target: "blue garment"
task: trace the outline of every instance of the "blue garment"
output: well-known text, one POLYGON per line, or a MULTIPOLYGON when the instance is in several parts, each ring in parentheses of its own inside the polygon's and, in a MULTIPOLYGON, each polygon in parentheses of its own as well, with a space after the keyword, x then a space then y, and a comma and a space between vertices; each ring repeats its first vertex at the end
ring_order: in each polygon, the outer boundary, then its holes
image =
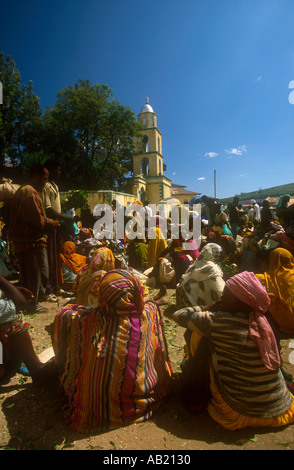
POLYGON ((16 313, 16 308, 14 303, 12 300, 2 299, 1 297, 0 302, 0 324, 2 324, 10 322, 14 320, 16 313))
POLYGON ((68 283, 71 284, 75 281, 77 275, 70 270, 69 270, 67 266, 63 263, 62 266, 62 274, 64 282, 64 283, 68 283))

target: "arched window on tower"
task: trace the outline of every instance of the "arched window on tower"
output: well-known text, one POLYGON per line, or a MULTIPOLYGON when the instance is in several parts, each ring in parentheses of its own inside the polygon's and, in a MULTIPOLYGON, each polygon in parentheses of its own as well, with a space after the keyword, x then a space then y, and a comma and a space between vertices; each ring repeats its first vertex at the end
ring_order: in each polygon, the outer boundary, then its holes
POLYGON ((159 136, 158 139, 158 152, 161 153, 163 153, 161 151, 160 138, 159 136))
POLYGON ((149 160, 148 158, 144 157, 141 161, 141 172, 145 178, 146 177, 150 174, 149 173, 150 169, 149 160))
POLYGON ((143 149, 146 153, 149 152, 149 143, 148 136, 146 135, 144 135, 142 139, 143 147, 143 149))

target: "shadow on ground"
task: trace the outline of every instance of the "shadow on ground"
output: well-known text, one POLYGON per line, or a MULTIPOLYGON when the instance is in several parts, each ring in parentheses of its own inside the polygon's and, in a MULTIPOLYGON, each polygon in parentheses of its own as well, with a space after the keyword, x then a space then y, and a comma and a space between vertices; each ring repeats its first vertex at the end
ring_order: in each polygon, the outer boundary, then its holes
MULTIPOLYGON (((2 405, 2 411, 6 420, 9 435, 2 449, 36 450, 86 449, 107 450, 121 450, 132 449, 144 450, 161 449, 165 450, 174 449, 190 449, 194 450, 207 449, 230 449, 236 446, 242 446, 254 439, 255 431, 248 429, 232 432, 224 430, 211 419, 206 411, 196 416, 191 415, 181 403, 176 390, 158 412, 156 412, 151 420, 143 423, 134 424, 115 430, 87 435, 71 431, 64 423, 57 379, 48 386, 36 387, 31 383, 24 383, 17 386, 13 385, 2 387, 0 394, 14 392, 6 397, 2 405)), ((259 434, 268 433, 269 429, 259 430, 259 434)))

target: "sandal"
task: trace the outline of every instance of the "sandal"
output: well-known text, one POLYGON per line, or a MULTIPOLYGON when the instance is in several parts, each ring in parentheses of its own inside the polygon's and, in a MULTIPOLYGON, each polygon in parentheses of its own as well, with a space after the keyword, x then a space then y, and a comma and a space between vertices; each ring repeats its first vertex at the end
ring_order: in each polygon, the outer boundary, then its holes
POLYGON ((48 295, 47 301, 53 302, 57 302, 58 300, 57 296, 53 294, 49 294, 51 295, 48 295))
POLYGON ((43 307, 38 304, 37 303, 35 310, 36 313, 48 312, 48 309, 45 307, 43 307))

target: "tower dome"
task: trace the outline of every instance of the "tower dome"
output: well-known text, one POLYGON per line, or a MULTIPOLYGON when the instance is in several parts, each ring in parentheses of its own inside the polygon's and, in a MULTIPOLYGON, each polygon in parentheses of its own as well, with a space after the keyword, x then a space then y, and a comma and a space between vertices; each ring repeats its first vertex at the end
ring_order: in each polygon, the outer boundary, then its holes
POLYGON ((149 103, 149 99, 150 98, 146 97, 146 104, 142 107, 141 112, 142 113, 154 113, 154 111, 152 107, 151 107, 149 103))

